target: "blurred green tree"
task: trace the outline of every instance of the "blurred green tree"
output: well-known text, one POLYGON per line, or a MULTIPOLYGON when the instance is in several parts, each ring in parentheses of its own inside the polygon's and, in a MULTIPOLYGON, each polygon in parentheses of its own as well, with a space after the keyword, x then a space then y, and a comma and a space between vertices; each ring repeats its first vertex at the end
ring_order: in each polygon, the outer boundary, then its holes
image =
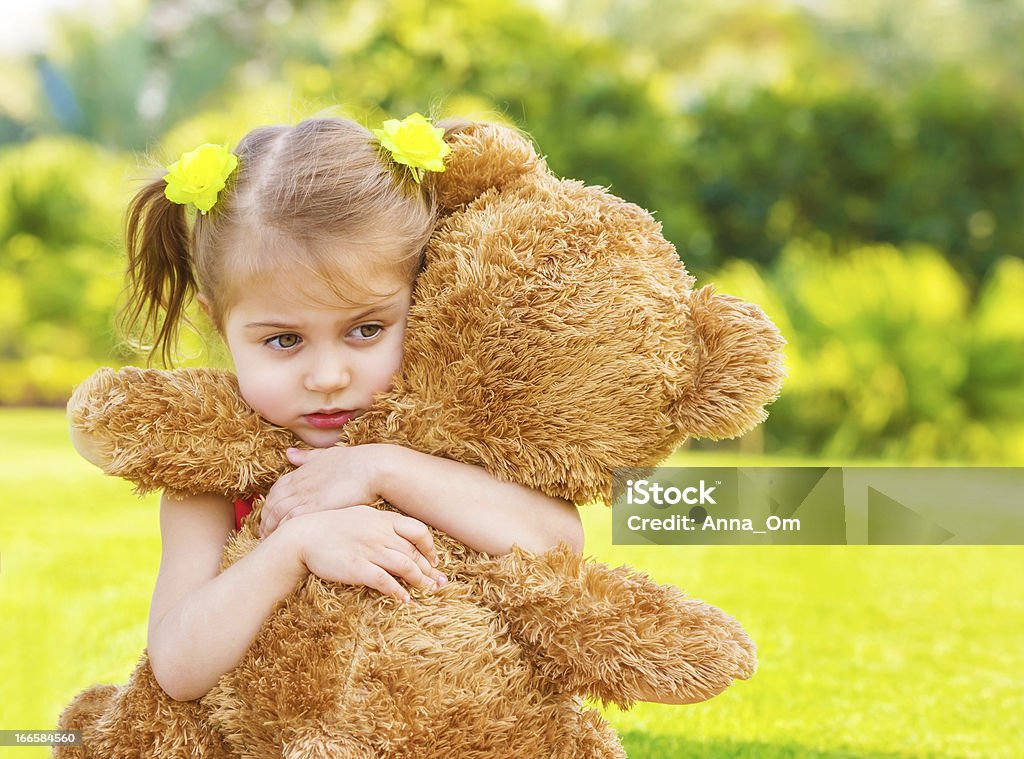
POLYGON ((691 196, 706 235, 697 241, 711 249, 709 253, 684 242, 683 251, 693 247, 697 263, 740 257, 770 263, 791 238, 807 237, 820 230, 844 248, 864 242, 925 243, 944 251, 973 289, 998 257, 1024 252, 1024 182, 1024 102, 1008 102, 993 93, 975 92, 959 77, 951 75, 924 82, 906 99, 894 104, 865 89, 808 97, 763 90, 736 104, 725 94, 711 96, 691 113, 698 132, 683 159, 691 196))
POLYGON ((786 336, 789 374, 782 397, 771 408, 764 432, 768 451, 806 455, 809 451, 838 461, 860 458, 1017 464, 1024 460, 1024 265, 1018 258, 1002 258, 992 267, 975 302, 955 271, 938 251, 918 244, 902 249, 887 245, 857 247, 844 254, 831 253, 827 245, 796 242, 787 246, 776 263, 766 270, 741 260, 730 263, 714 276, 716 286, 760 304, 786 336))
POLYGON ((117 255, 119 215, 127 200, 122 174, 123 156, 102 151, 78 138, 45 138, 0 151, 0 403, 57 403, 67 399, 71 386, 109 356, 117 342, 112 325, 113 308, 121 285, 121 261, 117 255))

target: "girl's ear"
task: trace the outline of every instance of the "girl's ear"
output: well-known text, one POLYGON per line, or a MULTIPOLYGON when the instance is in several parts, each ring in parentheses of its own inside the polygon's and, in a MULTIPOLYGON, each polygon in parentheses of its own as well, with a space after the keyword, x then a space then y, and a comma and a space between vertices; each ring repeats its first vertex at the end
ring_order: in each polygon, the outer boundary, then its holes
POLYGON ((218 334, 220 334, 223 339, 225 337, 221 327, 214 318, 212 306, 211 302, 208 297, 201 293, 197 293, 195 297, 203 313, 214 327, 218 334))

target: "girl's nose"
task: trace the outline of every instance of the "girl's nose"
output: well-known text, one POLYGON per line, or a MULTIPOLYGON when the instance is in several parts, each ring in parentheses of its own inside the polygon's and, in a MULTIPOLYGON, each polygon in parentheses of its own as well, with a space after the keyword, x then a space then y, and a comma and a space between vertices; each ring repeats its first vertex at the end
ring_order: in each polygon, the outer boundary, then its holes
POLYGON ((351 372, 344 357, 335 354, 318 356, 306 374, 304 383, 306 388, 313 392, 328 394, 343 389, 351 383, 351 372))

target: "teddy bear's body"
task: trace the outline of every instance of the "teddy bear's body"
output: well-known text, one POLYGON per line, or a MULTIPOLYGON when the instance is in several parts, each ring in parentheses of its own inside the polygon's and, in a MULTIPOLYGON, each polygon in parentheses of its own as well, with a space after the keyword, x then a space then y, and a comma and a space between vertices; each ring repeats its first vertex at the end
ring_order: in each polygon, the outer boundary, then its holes
MULTIPOLYGON (((444 214, 431 241, 409 318, 403 364, 393 390, 345 428, 343 444, 388 442, 482 466, 495 476, 580 503, 609 499, 612 468, 653 466, 689 435, 731 437, 760 422, 782 379, 779 335, 756 307, 691 286, 693 282, 648 214, 600 189, 553 177, 526 141, 503 127, 474 125, 453 137, 454 152, 438 192, 444 214)), ((309 575, 266 621, 240 664, 199 701, 176 703, 157 687, 145 656, 127 686, 98 686, 80 695, 61 716, 61 728, 83 730, 84 747, 58 750, 64 756, 412 757, 622 757, 618 738, 597 712, 582 705, 584 695, 627 706, 637 700, 668 697, 679 702, 708 698, 755 669, 754 647, 735 619, 626 568, 613 569, 559 549, 537 557, 518 549, 503 557, 487 557, 434 530, 448 585, 403 606, 370 589, 337 585, 309 575)), ((149 488, 241 496, 265 492, 288 467, 282 452, 292 441, 288 432, 268 426, 241 402, 230 374, 197 370, 168 372, 105 369, 77 390, 69 409, 73 425, 93 436, 102 450, 106 470, 149 488)), ((225 547, 222 570, 255 547, 259 505, 225 547)))

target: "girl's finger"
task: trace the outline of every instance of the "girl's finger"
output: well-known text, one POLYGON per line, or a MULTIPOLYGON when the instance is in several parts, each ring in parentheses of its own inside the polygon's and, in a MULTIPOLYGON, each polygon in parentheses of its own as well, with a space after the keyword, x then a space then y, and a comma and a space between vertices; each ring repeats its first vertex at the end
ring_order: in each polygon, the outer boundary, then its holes
POLYGON ((422 573, 435 582, 438 587, 442 587, 448 582, 447 579, 441 571, 432 566, 427 558, 417 547, 417 546, 406 539, 396 536, 396 544, 389 546, 393 549, 405 554, 416 563, 422 573))
POLYGON ((264 510, 261 515, 261 518, 259 526, 259 536, 263 538, 270 534, 276 528, 277 520, 272 514, 264 510))
POLYGON ((261 516, 260 533, 261 537, 265 537, 270 534, 279 527, 282 521, 287 518, 290 512, 277 505, 281 501, 277 501, 269 511, 265 506, 261 516))
POLYGON ((299 511, 300 510, 296 509, 285 514, 274 524, 267 527, 267 536, 283 526, 286 521, 298 515, 299 511))
POLYGON ((307 504, 293 507, 286 511, 282 511, 279 516, 274 515, 273 521, 268 521, 266 534, 268 535, 281 527, 289 520, 301 515, 312 513, 319 510, 312 504, 307 504))
POLYGON ((419 565, 408 555, 402 551, 384 547, 374 558, 374 562, 394 576, 405 580, 409 585, 426 590, 433 590, 438 586, 434 579, 422 571, 419 565))
POLYGON ((402 603, 409 603, 411 599, 408 593, 388 570, 370 562, 360 574, 362 584, 378 590, 385 595, 391 596, 402 603))
POLYGON ((396 533, 414 545, 422 555, 426 557, 431 566, 437 566, 439 559, 429 528, 422 522, 414 518, 398 515, 393 524, 396 533))
POLYGON ((294 448, 288 448, 286 451, 286 456, 292 465, 298 467, 308 462, 314 451, 294 448))

